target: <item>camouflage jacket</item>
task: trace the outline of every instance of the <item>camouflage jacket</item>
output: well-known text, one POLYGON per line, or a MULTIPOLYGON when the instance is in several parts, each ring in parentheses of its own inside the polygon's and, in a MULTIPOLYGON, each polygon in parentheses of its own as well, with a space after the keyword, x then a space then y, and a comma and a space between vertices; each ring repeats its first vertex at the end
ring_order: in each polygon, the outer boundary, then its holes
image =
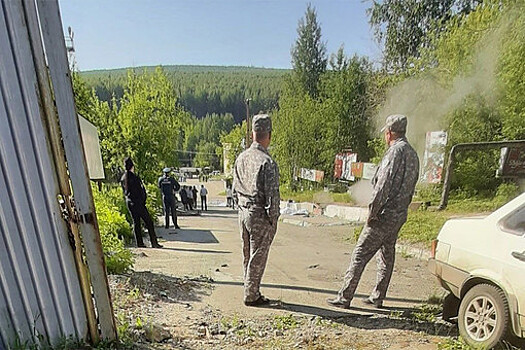
POLYGON ((253 142, 250 148, 241 153, 238 157, 234 166, 233 181, 233 196, 235 201, 239 206, 264 209, 272 221, 276 220, 280 214, 279 206, 280 202, 279 181, 279 170, 277 165, 271 157, 266 149, 257 142, 253 142))
POLYGON ((376 220, 394 222, 402 222, 406 221, 408 207, 412 199, 419 174, 419 160, 416 152, 404 137, 395 140, 385 154, 372 180, 372 184, 374 189, 371 201, 369 205, 369 219, 376 220))

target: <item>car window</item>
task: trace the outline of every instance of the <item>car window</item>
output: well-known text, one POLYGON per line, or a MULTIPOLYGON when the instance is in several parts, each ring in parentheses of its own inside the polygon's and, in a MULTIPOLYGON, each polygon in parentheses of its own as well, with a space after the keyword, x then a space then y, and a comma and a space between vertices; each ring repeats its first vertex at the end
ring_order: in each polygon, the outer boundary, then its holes
POLYGON ((512 212, 500 220, 499 224, 501 229, 507 232, 515 235, 522 236, 525 234, 525 205, 512 212))

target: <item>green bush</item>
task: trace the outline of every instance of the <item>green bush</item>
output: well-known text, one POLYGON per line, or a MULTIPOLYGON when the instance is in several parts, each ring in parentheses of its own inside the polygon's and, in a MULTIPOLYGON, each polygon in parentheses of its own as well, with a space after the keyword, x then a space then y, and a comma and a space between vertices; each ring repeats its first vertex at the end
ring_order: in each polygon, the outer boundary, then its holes
POLYGON ((506 183, 504 183, 500 184, 496 192, 496 196, 494 197, 494 201, 500 206, 508 202, 518 196, 520 192, 519 187, 519 186, 514 183, 510 182, 506 183))
POLYGON ((163 214, 163 206, 162 197, 158 185, 154 184, 146 184, 145 186, 148 195, 146 202, 146 206, 155 224, 159 225, 158 216, 163 214))
POLYGON ((133 238, 133 233, 130 226, 131 221, 131 217, 127 208, 122 190, 119 186, 105 185, 100 192, 98 189, 93 188, 93 191, 96 209, 98 215, 99 206, 102 210, 110 208, 112 212, 119 213, 127 221, 125 226, 119 227, 116 232, 118 237, 125 240, 125 242, 131 242, 133 238))
POLYGON ((444 341, 439 343, 438 346, 438 350, 474 350, 474 349, 464 342, 461 338, 457 337, 455 338, 449 338, 444 341))
POLYGON ((330 190, 333 193, 339 193, 343 194, 348 192, 348 185, 344 183, 339 183, 341 182, 334 184, 330 190))
POLYGON ((368 146, 371 151, 372 151, 373 155, 373 157, 369 161, 373 163, 378 165, 382 158, 388 147, 387 148, 386 141, 381 137, 377 137, 379 138, 375 138, 368 141, 368 146))
POLYGON ((442 184, 434 184, 418 183, 414 197, 413 201, 430 202, 434 205, 440 202, 441 198, 442 190, 442 184))
POLYGON ((93 187, 94 199, 100 234, 106 265, 108 272, 117 274, 125 272, 132 268, 134 262, 132 253, 124 246, 124 240, 132 237, 131 228, 125 216, 122 212, 122 204, 123 200, 122 195, 118 195, 119 188, 111 188, 100 191, 93 187))
POLYGON ((299 191, 294 191, 290 189, 287 187, 281 186, 280 190, 281 200, 285 201, 292 200, 296 202, 313 202, 313 198, 316 191, 311 190, 299 191))

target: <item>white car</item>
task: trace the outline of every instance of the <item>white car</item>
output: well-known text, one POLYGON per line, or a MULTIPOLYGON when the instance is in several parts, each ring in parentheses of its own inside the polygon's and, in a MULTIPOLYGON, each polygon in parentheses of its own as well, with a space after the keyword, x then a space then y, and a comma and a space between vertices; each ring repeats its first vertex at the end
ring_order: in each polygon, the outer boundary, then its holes
POLYGON ((475 347, 492 348, 505 338, 525 338, 525 192, 488 216, 483 218, 453 219, 446 222, 432 246, 432 253, 429 263, 429 270, 436 276, 443 287, 451 292, 444 301, 443 318, 449 320, 457 318, 460 334, 465 341, 475 347))

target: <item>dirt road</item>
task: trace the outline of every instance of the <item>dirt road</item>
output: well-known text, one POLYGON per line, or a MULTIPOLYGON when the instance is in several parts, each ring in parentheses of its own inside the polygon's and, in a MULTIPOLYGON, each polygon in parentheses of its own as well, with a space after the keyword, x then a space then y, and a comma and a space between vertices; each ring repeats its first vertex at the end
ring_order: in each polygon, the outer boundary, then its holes
MULTIPOLYGON (((228 311, 233 311, 244 314, 259 313, 259 309, 242 307, 242 273, 240 243, 236 212, 225 208, 216 207, 198 217, 180 217, 179 222, 182 230, 158 228, 158 235, 162 237, 166 249, 160 250, 144 249, 148 256, 138 258, 135 266, 137 271, 149 271, 170 275, 207 276, 213 279, 215 284, 214 293, 201 301, 228 311)), ((270 298, 293 304, 315 307, 321 312, 332 313, 332 309, 326 305, 325 299, 335 294, 341 284, 342 278, 348 265, 353 245, 349 242, 352 235, 350 226, 322 227, 300 227, 280 223, 276 237, 272 247, 263 283, 263 292, 270 298)), ((390 289, 385 305, 393 307, 413 307, 425 301, 439 289, 434 279, 427 270, 426 262, 408 257, 398 256, 390 289)), ((375 280, 375 260, 366 269, 358 291, 358 297, 364 297, 373 287, 375 280)), ((357 300, 353 303, 358 308, 350 312, 360 311, 361 303, 357 300)))
POLYGON ((367 306, 361 301, 372 290, 375 280, 375 261, 371 262, 365 271, 350 310, 335 309, 326 305, 326 299, 335 295, 340 286, 354 246, 351 242, 352 230, 350 226, 301 227, 280 223, 263 280, 262 293, 276 302, 266 308, 248 308, 243 305, 241 249, 236 212, 224 207, 212 207, 200 216, 179 217, 180 230, 157 228, 164 249, 136 249, 135 279, 142 279, 137 284, 151 291, 145 295, 160 293, 160 297, 152 296, 159 303, 147 314, 156 322, 161 324, 177 335, 175 343, 182 348, 245 348, 250 346, 272 348, 310 348, 401 349, 406 348, 435 349, 442 336, 455 332, 448 326, 436 324, 432 314, 425 314, 426 301, 442 291, 427 270, 425 261, 407 256, 398 255, 390 288, 384 309, 378 310, 367 306), (174 292, 170 292, 171 286, 179 288, 174 292))

